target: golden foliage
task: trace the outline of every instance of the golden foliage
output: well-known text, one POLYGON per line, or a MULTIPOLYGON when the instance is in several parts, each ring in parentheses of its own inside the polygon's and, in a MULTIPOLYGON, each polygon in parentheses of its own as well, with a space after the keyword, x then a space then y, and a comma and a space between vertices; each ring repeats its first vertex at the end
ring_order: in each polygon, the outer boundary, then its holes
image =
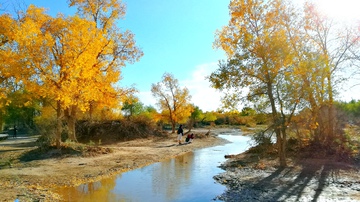
MULTIPOLYGON (((126 62, 135 62, 143 55, 142 51, 135 46, 134 35, 129 31, 121 32, 114 23, 125 14, 125 6, 116 0, 108 0, 76 1, 70 1, 70 6, 78 6, 78 15, 68 16, 59 15, 55 18, 45 14, 45 9, 30 5, 26 12, 21 14, 19 19, 14 19, 8 15, 0 15, 0 25, 5 28, 0 30, 0 65, 1 81, 11 77, 25 84, 26 89, 39 97, 43 97, 57 102, 58 119, 62 118, 61 113, 65 110, 75 113, 67 114, 76 119, 76 110, 84 112, 90 110, 90 106, 95 103, 99 106, 115 107, 123 90, 114 88, 114 84, 120 80, 120 68, 125 66, 126 62)), ((0 99, 5 96, 4 90, 0 87, 0 99)))
POLYGON ((153 96, 158 99, 158 104, 162 111, 162 113, 167 120, 172 124, 174 133, 174 128, 176 123, 182 122, 191 115, 192 110, 193 112, 193 107, 190 103, 191 96, 189 95, 189 91, 186 87, 182 89, 180 87, 177 79, 173 75, 168 73, 164 73, 163 77, 161 82, 152 85, 151 89, 153 96))

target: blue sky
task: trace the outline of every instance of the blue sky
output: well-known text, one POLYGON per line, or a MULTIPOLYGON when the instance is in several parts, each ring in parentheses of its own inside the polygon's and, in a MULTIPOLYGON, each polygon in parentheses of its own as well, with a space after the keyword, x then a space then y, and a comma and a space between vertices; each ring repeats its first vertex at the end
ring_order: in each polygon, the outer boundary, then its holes
POLYGON ((152 1, 144 0, 127 0, 127 14, 124 20, 120 24, 121 27, 127 28, 136 34, 136 41, 143 51, 144 55, 140 62, 130 65, 123 70, 123 77, 122 84, 127 85, 134 83, 141 92, 139 96, 142 102, 146 104, 154 102, 150 92, 151 84, 161 81, 162 75, 166 72, 172 73, 179 81, 182 86, 186 86, 190 91, 193 103, 205 111, 214 110, 219 107, 219 94, 209 88, 210 83, 204 78, 206 76, 217 67, 217 60, 226 58, 222 50, 214 50, 212 46, 215 31, 227 23, 229 18, 228 9, 229 0, 156 0, 152 1))
MULTIPOLYGON (((134 86, 140 91, 137 95, 145 105, 151 105, 155 106, 155 101, 150 92, 151 84, 161 81, 162 75, 166 72, 172 73, 178 79, 181 86, 189 88, 193 103, 204 111, 216 110, 220 105, 220 99, 221 93, 210 88, 210 83, 204 78, 217 68, 217 63, 219 59, 225 59, 225 53, 221 50, 216 50, 212 48, 215 37, 215 31, 228 24, 229 16, 228 7, 230 0, 122 0, 127 6, 125 19, 121 20, 118 25, 122 29, 129 29, 134 33, 137 44, 144 51, 144 55, 138 63, 128 65, 122 69, 122 79, 120 83, 121 86, 134 86)), ((345 4, 339 4, 339 1, 331 0, 318 0, 318 2, 322 2, 321 7, 326 9, 332 15, 347 15, 352 13, 357 16, 357 10, 352 8, 359 8, 353 4, 358 0, 344 0, 345 4), (343 8, 342 12, 339 8, 343 8)), ((74 9, 69 9, 65 0, 19 0, 27 5, 32 4, 47 8, 49 14, 54 15, 59 12, 66 14, 74 12, 74 9)), ((353 88, 349 90, 349 86, 345 85, 340 98, 346 100, 351 98, 360 99, 359 89, 353 88)), ((9 0, 1 0, 11 4, 9 0)), ((293 0, 299 2, 304 0, 293 0)))

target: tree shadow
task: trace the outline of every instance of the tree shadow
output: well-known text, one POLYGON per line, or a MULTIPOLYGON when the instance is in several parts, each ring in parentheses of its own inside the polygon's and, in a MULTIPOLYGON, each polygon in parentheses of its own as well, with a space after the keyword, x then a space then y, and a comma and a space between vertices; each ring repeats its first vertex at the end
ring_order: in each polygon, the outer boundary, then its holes
POLYGON ((0 146, 11 147, 24 148, 33 147, 37 146, 37 141, 36 143, 37 138, 29 137, 16 137, 18 138, 5 139, 7 140, 3 141, 0 142, 0 146))
POLYGON ((63 158, 73 156, 79 156, 83 153, 80 151, 70 147, 58 149, 54 147, 50 147, 46 149, 39 147, 38 148, 31 150, 22 154, 19 160, 23 162, 28 162, 36 160, 43 160, 57 158, 63 158))
MULTIPOLYGON (((299 201, 306 187, 308 187, 313 179, 316 179, 320 173, 320 175, 318 183, 318 187, 323 187, 326 179, 328 175, 328 170, 322 168, 326 165, 318 164, 313 165, 301 165, 302 169, 300 171, 296 171, 291 168, 283 169, 287 172, 283 175, 281 177, 279 172, 279 179, 286 176, 291 178, 295 178, 295 180, 284 183, 282 187, 273 195, 273 199, 278 200, 282 199, 283 200, 289 199, 291 197, 296 197, 295 201, 299 201)), ((322 189, 316 189, 320 191, 317 196, 321 195, 320 194, 322 189)), ((269 179, 265 179, 266 182, 269 179)), ((315 196, 314 198, 315 202, 316 200, 315 196)))
POLYGON ((250 179, 251 180, 246 179, 241 183, 240 192, 237 191, 236 196, 238 201, 249 201, 253 200, 266 201, 300 201, 304 199, 304 197, 313 201, 318 201, 321 194, 327 185, 331 182, 336 182, 340 177, 339 170, 348 170, 353 169, 351 165, 330 160, 314 159, 306 159, 308 160, 298 161, 295 166, 284 168, 280 167, 270 174, 265 177, 258 177, 250 179), (251 199, 249 199, 249 193, 251 193, 251 199))
MULTIPOLYGON (((11 145, 9 145, 10 147, 21 148, 25 149, 33 147, 36 147, 37 145, 37 143, 35 142, 16 142, 12 143, 11 145)), ((0 146, 9 146, 5 144, 4 144, 0 144, 0 146)))
POLYGON ((165 145, 154 147, 157 148, 163 148, 176 146, 179 144, 171 144, 169 145, 165 145))

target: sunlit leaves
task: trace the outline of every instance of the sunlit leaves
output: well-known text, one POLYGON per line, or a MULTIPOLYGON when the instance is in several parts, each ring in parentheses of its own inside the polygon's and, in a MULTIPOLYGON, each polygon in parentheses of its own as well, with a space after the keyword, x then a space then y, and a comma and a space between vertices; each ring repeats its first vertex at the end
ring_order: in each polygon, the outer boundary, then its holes
POLYGON ((193 109, 192 105, 190 103, 191 96, 189 94, 189 90, 186 88, 180 88, 178 81, 172 74, 166 73, 162 76, 162 81, 152 85, 151 91, 154 97, 157 98, 159 106, 166 118, 172 125, 173 133, 175 129, 175 124, 179 122, 184 121, 184 119, 189 117, 193 109))
POLYGON ((211 75, 210 79, 216 88, 225 89, 234 89, 236 93, 249 86, 251 91, 248 98, 262 95, 269 92, 263 87, 269 83, 274 83, 278 74, 282 73, 282 69, 289 67, 292 63, 290 45, 288 39, 287 31, 281 18, 285 13, 283 6, 280 1, 272 1, 268 3, 264 1, 250 1, 238 0, 231 2, 229 7, 231 16, 228 26, 223 27, 222 30, 217 32, 216 36, 215 47, 221 48, 228 54, 228 61, 220 63, 219 70, 211 75))
POLYGON ((229 5, 231 17, 228 25, 221 30, 217 32, 215 46, 222 49, 227 53, 228 61, 220 63, 219 68, 216 72, 212 73, 209 78, 215 88, 227 90, 226 95, 223 100, 224 105, 230 107, 236 106, 235 103, 246 99, 256 104, 266 106, 262 109, 271 112, 272 121, 271 126, 275 131, 279 148, 280 160, 280 165, 286 165, 285 156, 285 150, 286 128, 290 121, 292 115, 298 107, 299 100, 302 96, 301 91, 302 86, 296 78, 294 69, 302 58, 297 58, 296 49, 294 48, 297 44, 295 40, 299 37, 295 27, 297 23, 296 19, 297 15, 293 15, 291 6, 280 0, 267 1, 259 0, 233 0, 229 5), (248 90, 246 97, 243 92, 244 88, 248 90), (264 102, 269 105, 263 105, 264 102))
MULTIPOLYGON (((23 13, 19 13, 18 20, 6 15, 0 15, 0 25, 5 28, 0 30, 0 54, 1 60, 0 65, 1 81, 11 78, 26 85, 27 90, 38 96, 56 102, 58 120, 63 119, 62 112, 66 112, 66 119, 75 123, 77 111, 89 111, 94 105, 112 107, 119 103, 119 98, 125 90, 115 88, 114 84, 120 80, 121 67, 139 60, 143 53, 135 44, 134 35, 129 31, 121 31, 115 24, 125 13, 125 6, 120 2, 113 0, 101 0, 83 1, 70 1, 70 6, 77 6, 79 13, 73 16, 65 16, 60 14, 55 17, 47 15, 44 9, 31 6, 23 13)), ((0 97, 4 97, 4 92, 0 90, 0 97)))
POLYGON ((77 6, 79 14, 89 20, 96 22, 97 26, 102 29, 106 30, 114 28, 114 23, 119 19, 123 18, 125 15, 125 4, 122 4, 121 1, 115 0, 70 0, 70 6, 77 6))

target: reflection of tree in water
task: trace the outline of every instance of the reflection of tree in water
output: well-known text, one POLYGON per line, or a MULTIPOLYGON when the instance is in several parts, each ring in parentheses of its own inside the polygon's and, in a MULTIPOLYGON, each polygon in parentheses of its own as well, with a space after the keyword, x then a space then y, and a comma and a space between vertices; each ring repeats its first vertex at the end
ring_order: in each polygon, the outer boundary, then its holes
POLYGON ((184 155, 178 156, 163 162, 159 163, 159 168, 153 169, 152 180, 152 184, 153 192, 161 195, 166 196, 166 201, 170 201, 176 198, 180 193, 179 191, 182 186, 186 185, 191 184, 191 178, 192 174, 191 172, 193 168, 194 160, 194 154, 195 153, 191 152, 184 155))
POLYGON ((65 200, 70 201, 74 200, 75 199, 78 201, 115 201, 116 197, 116 195, 108 190, 111 190, 115 188, 116 182, 115 178, 108 178, 97 182, 93 182, 85 184, 83 184, 77 187, 68 187, 63 189, 58 192, 59 193, 63 196, 65 200))

